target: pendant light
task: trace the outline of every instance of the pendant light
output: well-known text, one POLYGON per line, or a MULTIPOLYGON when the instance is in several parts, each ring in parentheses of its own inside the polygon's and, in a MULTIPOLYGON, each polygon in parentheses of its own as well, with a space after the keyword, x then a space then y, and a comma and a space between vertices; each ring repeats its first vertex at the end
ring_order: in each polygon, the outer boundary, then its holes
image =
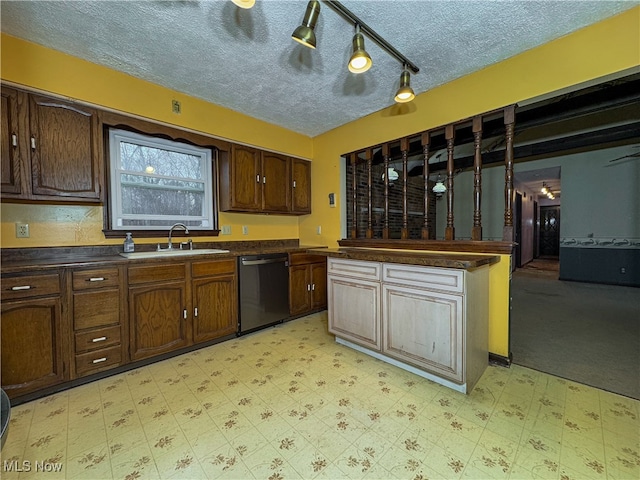
POLYGON ((353 38, 353 53, 349 61, 348 67, 350 72, 355 73, 363 73, 370 69, 372 62, 371 58, 364 48, 364 37, 360 31, 360 25, 356 23, 356 32, 353 38))
POLYGON ((394 100, 398 103, 406 103, 412 101, 415 97, 414 92, 410 85, 410 73, 405 64, 402 71, 401 75, 400 86, 396 93, 394 100))
POLYGON ((308 3, 302 24, 296 28, 292 35, 293 40, 313 49, 316 49, 316 38, 314 30, 320 11, 320 4, 318 0, 310 0, 308 3))
POLYGON ((237 6, 241 8, 248 9, 252 8, 255 4, 255 0, 232 0, 233 3, 237 6))
POLYGON ((442 181, 440 174, 439 173, 435 184, 432 190, 435 194, 437 198, 440 198, 447 191, 446 187, 442 181))

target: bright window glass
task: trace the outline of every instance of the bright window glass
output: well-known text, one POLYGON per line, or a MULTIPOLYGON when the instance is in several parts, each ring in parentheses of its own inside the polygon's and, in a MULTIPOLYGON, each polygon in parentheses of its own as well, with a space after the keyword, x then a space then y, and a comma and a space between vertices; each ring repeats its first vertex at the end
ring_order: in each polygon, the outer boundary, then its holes
POLYGON ((180 222, 195 230, 213 230, 212 153, 210 149, 198 147, 183 143, 139 134, 123 130, 112 129, 109 133, 110 143, 112 230, 149 230, 169 228, 173 224, 180 222))

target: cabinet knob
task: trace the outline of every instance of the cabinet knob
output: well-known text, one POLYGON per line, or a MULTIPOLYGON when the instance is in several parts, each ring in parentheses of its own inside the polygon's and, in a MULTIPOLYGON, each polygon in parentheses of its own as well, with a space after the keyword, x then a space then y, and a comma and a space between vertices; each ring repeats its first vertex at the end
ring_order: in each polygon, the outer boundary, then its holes
POLYGON ((101 357, 103 358, 99 358, 92 361, 92 364, 95 364, 105 362, 107 359, 107 357, 101 357))

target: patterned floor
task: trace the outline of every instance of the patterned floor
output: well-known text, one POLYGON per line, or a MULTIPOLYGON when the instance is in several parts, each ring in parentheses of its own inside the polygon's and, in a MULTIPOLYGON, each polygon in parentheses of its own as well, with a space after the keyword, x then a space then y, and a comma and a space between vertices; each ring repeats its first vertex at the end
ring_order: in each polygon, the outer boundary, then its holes
POLYGON ((2 451, 2 478, 6 480, 34 478, 121 479, 156 478, 317 479, 503 479, 640 479, 640 402, 520 367, 489 367, 472 393, 466 396, 339 345, 326 333, 326 312, 299 319, 292 322, 15 407, 6 444, 2 451))

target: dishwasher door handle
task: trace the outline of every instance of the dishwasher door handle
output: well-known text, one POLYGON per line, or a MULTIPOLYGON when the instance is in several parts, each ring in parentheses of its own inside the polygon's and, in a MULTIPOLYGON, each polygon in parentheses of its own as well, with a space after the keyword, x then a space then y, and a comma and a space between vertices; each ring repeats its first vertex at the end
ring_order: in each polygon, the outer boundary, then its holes
POLYGON ((276 263, 287 263, 288 258, 286 257, 281 257, 277 258, 265 259, 252 260, 248 260, 242 259, 242 266, 260 265, 276 263))

